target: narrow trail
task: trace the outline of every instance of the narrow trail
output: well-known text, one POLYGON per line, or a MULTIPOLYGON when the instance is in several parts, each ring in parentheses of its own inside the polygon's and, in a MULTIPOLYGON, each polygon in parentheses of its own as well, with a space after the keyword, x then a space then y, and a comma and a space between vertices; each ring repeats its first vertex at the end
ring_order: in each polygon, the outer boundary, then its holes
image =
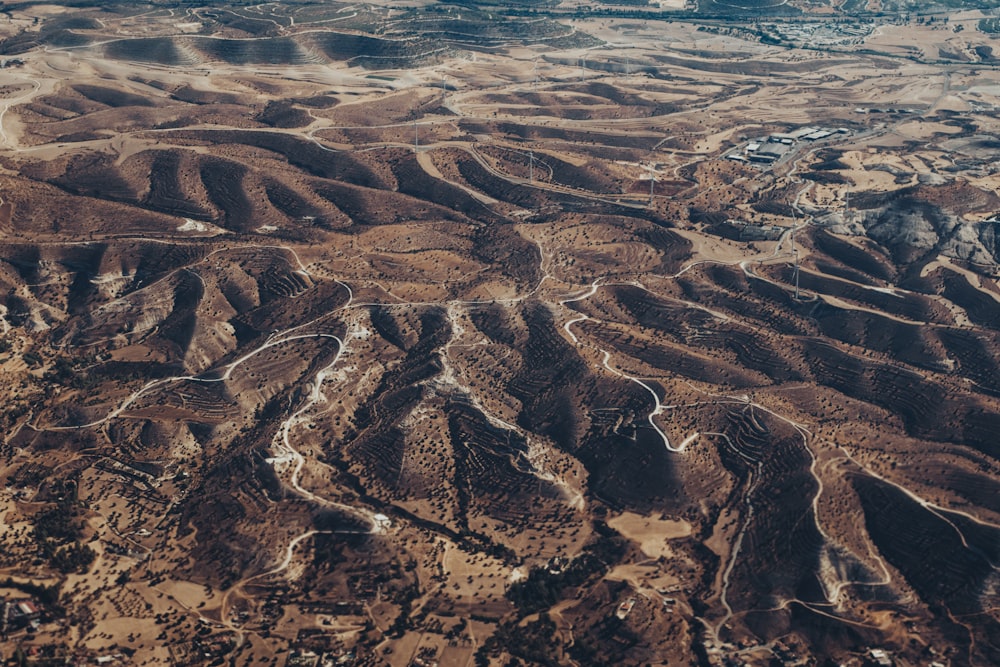
MULTIPOLYGON (((800 434, 803 446, 810 457, 810 473, 816 482, 817 489, 811 501, 812 511, 815 527, 827 544, 834 545, 838 544, 822 526, 819 513, 819 502, 824 490, 822 479, 817 470, 818 459, 809 444, 812 433, 803 425, 769 408, 753 401, 747 396, 727 396, 705 392, 688 383, 693 389, 713 398, 720 403, 744 404, 766 413, 793 427, 800 434)), ((877 479, 899 490, 950 526, 955 532, 965 548, 979 556, 994 570, 1000 570, 999 566, 983 551, 970 543, 958 526, 944 515, 948 513, 963 517, 978 524, 1000 530, 1000 525, 983 520, 965 511, 945 508, 921 497, 909 489, 871 470, 859 462, 842 446, 838 446, 844 457, 858 467, 862 473, 877 479)), ((843 580, 835 582, 823 582, 824 592, 828 603, 836 604, 845 588, 855 585, 877 586, 887 585, 893 581, 889 569, 882 556, 869 551, 869 555, 877 564, 883 578, 877 581, 863 580, 843 580)))
MULTIPOLYGON (((296 325, 280 332, 272 332, 262 344, 222 367, 222 373, 217 377, 204 377, 218 370, 210 369, 198 375, 181 375, 149 381, 133 393, 104 417, 86 424, 71 426, 52 426, 40 427, 34 424, 26 424, 31 428, 38 431, 58 431, 77 430, 99 426, 121 415, 140 398, 152 390, 178 382, 194 382, 213 383, 229 381, 236 369, 265 350, 294 341, 313 338, 330 338, 343 345, 342 341, 335 335, 320 332, 297 334, 293 333, 329 317, 333 313, 325 313, 309 321, 296 325)), ((277 245, 252 245, 248 244, 216 249, 199 260, 196 265, 206 262, 215 254, 251 249, 267 248, 288 252, 294 260, 297 272, 306 277, 313 277, 295 250, 289 246, 277 245)), ((205 283, 203 276, 189 266, 184 266, 159 277, 155 281, 143 287, 145 289, 176 273, 183 271, 195 275, 204 287, 205 283)), ((353 300, 353 292, 347 284, 339 280, 334 281, 347 291, 348 299, 346 304, 332 312, 348 308, 353 300)), ((123 300, 123 296, 101 307, 106 308, 123 300)))
POLYGON ((676 447, 672 445, 667 435, 656 423, 654 418, 662 414, 664 408, 656 391, 645 382, 638 378, 627 374, 611 366, 610 362, 611 353, 601 348, 597 348, 603 355, 603 365, 607 370, 616 375, 631 381, 639 385, 649 392, 654 401, 654 409, 648 414, 648 422, 661 438, 667 450, 671 452, 678 453, 683 452, 686 446, 687 440, 680 447, 676 447))
POLYGON ((237 634, 238 638, 238 644, 242 644, 244 637, 244 631, 230 620, 230 600, 234 594, 242 594, 242 588, 253 581, 281 573, 289 567, 293 559, 296 547, 304 541, 318 534, 328 534, 332 531, 308 530, 291 540, 286 548, 284 557, 278 565, 268 571, 247 577, 237 582, 224 593, 220 605, 220 618, 223 625, 237 634))
MULTIPOLYGON (((310 421, 308 414, 317 404, 328 402, 323 390, 323 384, 347 350, 345 341, 334 334, 322 332, 308 333, 294 333, 330 315, 326 313, 312 320, 269 335, 263 343, 224 366, 216 378, 202 375, 183 375, 149 381, 138 389, 102 418, 81 425, 40 427, 28 424, 36 430, 67 431, 97 427, 121 416, 141 398, 157 389, 181 382, 222 383, 229 381, 236 370, 250 360, 266 350, 295 341, 320 338, 332 340, 338 344, 337 353, 331 362, 318 371, 312 382, 310 392, 305 403, 282 423, 272 443, 276 456, 268 461, 274 463, 292 462, 289 486, 299 495, 322 506, 335 508, 363 518, 369 524, 371 533, 381 532, 388 524, 388 518, 364 508, 346 505, 322 497, 303 487, 299 481, 306 459, 292 443, 291 433, 294 428, 310 421)), ((275 245, 256 246, 289 252, 295 263, 297 272, 308 277, 313 276, 292 247, 275 245)), ((336 280, 347 292, 347 302, 332 312, 343 310, 353 305, 353 291, 346 283, 336 280)), ((181 269, 192 272, 201 280, 201 276, 188 267, 181 269)), ((219 373, 214 369, 208 373, 219 373)))
POLYGON ((342 339, 331 335, 338 343, 338 350, 333 360, 319 371, 311 384, 311 390, 305 403, 285 420, 281 424, 271 444, 275 456, 267 460, 278 470, 279 464, 292 463, 289 485, 300 496, 319 505, 336 509, 358 516, 367 521, 370 527, 369 532, 374 534, 383 532, 387 519, 365 508, 348 505, 327 499, 303 487, 299 481, 306 459, 292 443, 291 432, 299 426, 311 423, 312 419, 308 414, 316 405, 329 402, 323 391, 323 383, 333 373, 333 369, 348 349, 342 339))
POLYGON ((442 372, 436 381, 441 382, 464 395, 474 408, 484 416, 491 425, 506 431, 515 433, 526 442, 527 453, 524 457, 528 464, 528 470, 523 469, 518 462, 521 457, 508 457, 515 469, 534 476, 539 479, 553 484, 561 489, 570 507, 582 511, 585 507, 585 499, 583 493, 572 485, 563 477, 547 469, 544 464, 547 448, 539 443, 529 432, 513 423, 505 420, 487 409, 471 386, 461 381, 461 373, 454 364, 451 354, 451 348, 462 345, 458 342, 466 331, 460 321, 461 313, 459 305, 451 303, 446 310, 451 329, 451 334, 448 341, 441 350, 442 372))
MULTIPOLYGON (((656 391, 641 379, 627 374, 613 367, 610 363, 611 353, 602 348, 596 348, 602 355, 602 366, 615 375, 626 379, 638 384, 652 395, 654 402, 654 407, 648 416, 649 423, 660 437, 668 451, 676 453, 683 452, 690 440, 685 440, 678 448, 672 445, 668 436, 655 422, 654 417, 659 416, 665 410, 656 391)), ((563 324, 563 329, 575 344, 581 345, 579 339, 572 331, 572 324, 584 321, 597 321, 585 315, 580 315, 579 317, 569 320, 563 324)), ((559 301, 559 305, 586 299, 594 295, 600 286, 600 281, 596 280, 587 291, 580 295, 569 297, 559 301)))
MULTIPOLYGON (((336 312, 364 308, 410 308, 422 306, 446 307, 453 328, 451 337, 442 352, 447 372, 455 373, 450 364, 452 347, 457 346, 464 332, 458 320, 461 308, 498 303, 516 304, 537 294, 551 275, 547 267, 545 249, 538 240, 532 239, 539 249, 543 272, 537 285, 527 293, 506 299, 476 299, 394 303, 356 302, 351 286, 339 280, 335 281, 347 291, 347 302, 330 313, 270 336, 259 346, 226 365, 219 377, 180 376, 152 381, 140 388, 102 419, 81 426, 50 427, 54 430, 69 430, 98 426, 125 413, 139 398, 162 386, 175 382, 218 382, 228 380, 239 367, 269 348, 305 338, 330 338, 340 347, 334 360, 316 374, 307 401, 281 425, 274 442, 274 463, 291 463, 289 486, 299 495, 319 504, 363 516, 376 532, 380 523, 373 512, 330 501, 303 487, 300 481, 306 458, 294 446, 291 435, 295 428, 309 421, 308 413, 326 400, 323 385, 346 350, 345 341, 331 333, 294 333, 336 312)), ((745 397, 724 396, 699 391, 710 397, 731 403, 752 406, 790 425, 799 433, 810 460, 809 472, 818 486, 810 504, 816 527, 825 540, 832 543, 819 518, 819 502, 824 490, 816 456, 809 442, 812 434, 805 426, 745 397)), ((609 372, 639 385, 652 396, 654 405, 647 418, 669 452, 682 453, 701 436, 724 435, 697 432, 688 436, 676 446, 655 421, 665 411, 678 407, 664 405, 656 391, 645 381, 621 371, 611 363, 611 352, 595 347, 602 357, 601 365, 609 372)), ((726 615, 713 629, 715 634, 734 615, 727 598, 729 579, 741 550, 743 537, 753 517, 753 504, 749 497, 759 481, 759 472, 743 496, 747 510, 724 573, 718 596, 726 615)), ((723 321, 731 318, 695 303, 658 294, 637 282, 612 282, 600 277, 577 293, 568 295, 556 302, 561 306, 590 299, 603 287, 627 285, 642 289, 660 298, 701 310, 723 321)), ((865 468, 845 451, 845 456, 869 474, 895 486, 947 523, 955 530, 965 547, 977 551, 946 513, 952 513, 991 527, 1000 527, 965 512, 944 508, 923 499, 907 489, 865 468)), ((786 232, 772 250, 757 259, 732 261, 701 260, 687 264, 667 279, 676 278, 700 265, 715 264, 738 265, 748 276, 787 287, 756 274, 749 268, 751 262, 791 255, 781 251, 783 241, 794 233, 796 226, 786 232)), ((836 603, 845 588, 855 584, 876 585, 890 583, 891 576, 883 559, 877 553, 869 556, 882 572, 882 581, 824 581, 824 592, 831 603, 836 603)), ((578 507, 584 501, 581 493, 532 464, 530 472, 562 487, 573 505, 578 507)), ((492 424, 517 433, 531 442, 530 436, 517 426, 492 414, 470 393, 470 398, 492 424)), ((567 336, 577 346, 584 345, 573 330, 573 325, 594 318, 580 314, 562 324, 567 336)), ((294 249, 284 246, 262 246, 288 252, 296 271, 306 276, 312 275, 294 249)), ((285 568, 293 545, 286 555, 285 568)))
POLYGON ((731 575, 742 549, 743 540, 753 520, 755 512, 752 497, 760 478, 762 464, 758 463, 755 476, 752 470, 747 482, 742 497, 742 502, 746 507, 742 524, 730 549, 730 556, 725 569, 722 573, 721 583, 718 593, 719 602, 726 612, 712 628, 705 620, 701 619, 713 636, 716 643, 720 644, 719 632, 734 616, 733 610, 728 601, 728 595, 731 575))
MULTIPOLYGON (((810 458, 810 464, 809 471, 817 486, 810 503, 815 527, 826 544, 837 544, 823 527, 820 518, 819 505, 824 489, 823 481, 817 469, 818 458, 809 443, 812 433, 803 425, 771 409, 752 401, 749 396, 734 397, 708 393, 701 390, 688 383, 691 388, 712 398, 719 402, 730 402, 734 404, 742 404, 751 409, 759 410, 791 426, 798 434, 802 441, 802 445, 810 458)), ((839 596, 840 591, 844 586, 869 582, 837 582, 839 586, 833 595, 833 599, 839 596)), ((879 557, 879 562, 886 577, 885 583, 889 583, 890 579, 884 562, 879 557)), ((736 449, 725 434, 716 433, 729 443, 731 448, 736 449)), ((763 471, 761 462, 757 462, 758 480, 763 471)), ((826 591, 824 583, 824 591, 829 602, 832 596, 826 591)), ((750 499, 746 495, 745 500, 749 505, 750 499)))
MULTIPOLYGON (((697 438, 698 434, 689 435, 677 446, 673 445, 665 431, 656 423, 655 418, 676 406, 665 406, 656 391, 644 380, 626 373, 610 365, 612 353, 602 348, 594 347, 602 356, 602 364, 605 369, 617 376, 638 384, 652 396, 655 405, 647 418, 650 424, 662 440, 667 451, 674 453, 683 453, 697 438)), ((654 292, 638 281, 625 281, 603 282, 603 278, 597 278, 590 286, 580 293, 568 295, 558 300, 558 305, 565 307, 566 304, 587 300, 597 294, 601 287, 626 286, 638 288, 660 298, 677 302, 688 307, 701 310, 723 321, 729 321, 729 317, 711 310, 696 303, 670 297, 662 297, 654 292)), ((580 313, 578 316, 566 321, 562 327, 572 342, 579 347, 583 346, 579 338, 572 330, 572 325, 586 321, 600 321, 580 313)), ((683 269, 677 276, 687 270, 683 269)))
POLYGON ((25 80, 32 85, 32 89, 24 94, 12 99, 7 99, 0 103, 0 135, 0 140, 5 148, 17 150, 21 150, 19 146, 11 146, 11 142, 4 123, 4 118, 11 107, 31 98, 41 89, 41 84, 38 80, 28 76, 20 75, 15 75, 19 78, 25 80))
POLYGON ((889 479, 865 466, 854 458, 851 454, 841 447, 845 457, 858 467, 863 474, 878 480, 898 490, 929 512, 947 524, 957 535, 963 547, 980 557, 994 570, 1000 570, 1000 564, 995 563, 981 548, 969 543, 965 535, 957 525, 944 514, 950 514, 960 516, 982 526, 1000 530, 1000 525, 987 521, 961 510, 946 508, 925 499, 906 487, 889 479))
MULTIPOLYGON (((182 375, 150 381, 135 390, 101 418, 78 426, 52 426, 41 430, 61 431, 100 427, 115 419, 128 418, 141 400, 177 383, 190 382, 216 383, 230 381, 236 373, 268 350, 308 339, 333 340, 338 346, 333 359, 317 370, 309 382, 304 374, 301 380, 303 394, 300 405, 282 410, 287 416, 280 424, 271 442, 272 457, 268 459, 288 487, 301 497, 321 506, 336 509, 364 518, 370 525, 370 534, 383 531, 386 519, 366 508, 347 505, 325 497, 310 489, 322 490, 322 480, 309 472, 324 463, 311 459, 309 443, 301 431, 330 410, 338 380, 346 371, 342 369, 345 358, 351 354, 349 333, 337 335, 309 330, 325 318, 371 308, 408 309, 423 307, 440 307, 446 309, 451 331, 448 341, 438 350, 442 366, 440 378, 468 397, 473 406, 493 426, 516 434, 527 442, 529 470, 524 471, 563 487, 572 505, 584 508, 584 495, 560 478, 544 470, 532 454, 537 442, 530 432, 518 426, 504 406, 492 412, 486 408, 484 395, 477 395, 463 376, 463 358, 454 351, 461 347, 472 347, 462 341, 467 334, 462 324, 466 309, 495 304, 512 306, 542 294, 547 306, 552 306, 553 279, 544 249, 537 239, 532 238, 541 256, 541 276, 532 290, 523 293, 530 285, 519 286, 511 291, 514 296, 503 299, 451 299, 435 301, 406 301, 400 298, 400 303, 356 302, 351 286, 336 279, 348 294, 346 303, 311 320, 271 334, 257 346, 219 368, 197 375, 182 375)), ((743 511, 727 520, 725 538, 730 544, 726 560, 717 573, 718 583, 713 596, 719 606, 712 605, 715 619, 711 624, 700 618, 709 634, 721 645, 719 635, 736 614, 728 597, 732 580, 746 542, 751 542, 757 509, 753 501, 762 499, 765 469, 762 462, 746 458, 726 434, 720 432, 698 431, 681 438, 676 429, 661 428, 659 419, 666 412, 673 416, 679 408, 695 409, 702 405, 733 405, 752 412, 757 410, 791 427, 798 435, 809 458, 808 472, 816 483, 816 489, 809 502, 816 529, 827 544, 835 544, 824 528, 820 515, 821 500, 828 491, 823 482, 823 473, 832 465, 847 460, 863 473, 894 487, 950 526, 954 530, 964 547, 981 554, 993 568, 998 567, 973 544, 968 542, 960 527, 957 516, 981 525, 1000 529, 1000 525, 979 518, 965 511, 948 509, 923 498, 901 485, 866 467, 841 446, 844 457, 831 461, 828 443, 818 443, 808 427, 746 396, 730 396, 705 392, 691 385, 693 389, 714 400, 671 405, 663 404, 675 393, 670 385, 664 385, 665 395, 661 401, 655 380, 629 374, 622 368, 629 368, 630 357, 625 353, 618 353, 617 365, 613 352, 598 346, 587 341, 589 328, 581 325, 586 322, 603 323, 597 317, 575 312, 561 326, 568 340, 579 349, 590 348, 587 352, 591 362, 595 361, 595 350, 600 356, 599 366, 612 375, 638 385, 652 396, 653 406, 647 417, 648 424, 660 437, 666 450, 671 453, 684 453, 703 438, 719 438, 747 462, 749 472, 733 509, 743 511), (672 442, 666 430, 671 431, 680 444, 672 442)), ((469 142, 442 141, 412 147, 420 167, 435 179, 445 180, 433 163, 431 156, 435 149, 458 149, 466 153, 489 174, 510 184, 540 189, 590 200, 638 208, 647 208, 633 203, 644 195, 633 196, 632 201, 622 201, 610 195, 584 191, 554 183, 546 183, 517 177, 503 171, 506 167, 502 161, 492 161, 469 142)), ((815 183, 806 183, 797 175, 800 167, 815 151, 808 151, 795 156, 786 175, 790 181, 805 185, 795 193, 790 206, 804 221, 795 223, 780 236, 772 251, 755 259, 728 261, 704 259, 688 263, 672 276, 659 276, 667 280, 676 279, 700 266, 711 265, 738 266, 745 276, 791 291, 790 286, 754 272, 753 263, 774 259, 791 258, 795 253, 784 249, 789 240, 794 247, 794 233, 812 223, 801 207, 808 207, 813 199, 810 193, 815 183)), ((268 570, 240 580, 222 596, 221 611, 223 624, 237 632, 242 642, 244 632, 228 620, 234 597, 243 596, 245 587, 261 580, 287 572, 296 561, 297 551, 317 535, 336 532, 311 529, 290 539, 279 562, 268 570)), ((700 310, 724 322, 732 321, 732 317, 694 302, 658 294, 639 283, 615 283, 604 277, 597 279, 577 293, 554 302, 570 311, 569 304, 588 300, 599 294, 601 288, 628 284, 644 290, 662 299, 700 310)), ((267 4, 230 14, 275 25, 279 34, 294 27, 295 18, 277 13, 274 7, 266 14, 267 4)), ((836 616, 823 609, 824 605, 787 598, 775 610, 797 604, 815 613, 846 623, 868 628, 876 627, 836 616)), ((821 581, 826 598, 836 604, 846 588, 856 584, 874 585, 872 581, 821 581)), ((342 150, 323 143, 317 132, 347 128, 321 127, 298 133, 325 151, 338 152, 342 150)), ((295 250, 285 246, 249 246, 245 248, 280 248, 289 253, 296 271, 305 277, 312 275, 295 250)), ((494 198, 456 182, 451 184, 465 191, 487 207, 499 203, 494 198)), ((881 567, 885 581, 874 583, 887 585, 892 579, 889 568, 881 556, 869 545, 869 558, 881 567)), ((11 140, 4 128, 4 113, 23 98, 7 101, 0 112, 0 141, 9 148, 11 140)), ((451 103, 461 117, 478 118, 477 114, 458 94, 451 103)), ((380 142, 382 146, 362 144, 349 147, 349 151, 379 150, 383 147, 408 147, 406 143, 380 142)), ((313 22, 320 23, 345 20, 357 16, 354 5, 338 10, 346 16, 313 22)), ((617 126, 626 131, 633 122, 651 125, 651 120, 623 121, 617 126)), ((937 105, 947 94, 950 83, 947 72, 942 93, 932 106, 937 105)), ((18 427, 37 428, 31 424, 33 417, 31 412, 18 427)), ((179 269, 191 272, 207 287, 201 273, 190 267, 179 269)), ((521 471, 524 462, 521 457, 511 457, 512 463, 521 471)), ((551 167, 539 161, 548 171, 548 179, 554 177, 551 167)), ((845 306, 838 301, 836 305, 861 310, 867 309, 849 304, 845 306)), ((797 456, 797 466, 805 468, 804 461, 797 456)), ((891 319, 905 320, 871 310, 891 319)), ((568 123, 556 123, 557 127, 569 127, 568 123)), ((460 294, 449 289, 442 294, 460 294)), ((474 648, 477 640, 470 629, 474 648)), ((520 152, 504 145, 503 150, 520 152)), ((437 121, 424 121, 420 125, 428 125, 437 121)), ((41 85, 34 81, 35 93, 41 85)), ((592 127, 597 123, 586 123, 583 127, 592 127)), ((569 640, 574 640, 570 625, 569 640)), ((588 311, 603 315, 604 311, 588 311)), ((812 298, 824 299, 823 294, 812 298)), ((198 611, 190 610, 202 618, 198 611)))
POLYGON ((802 441, 802 445, 810 458, 810 473, 817 485, 817 490, 811 501, 815 525, 820 534, 825 540, 832 541, 829 535, 822 526, 819 517, 819 509, 818 504, 824 490, 824 486, 816 467, 818 460, 809 443, 814 434, 804 425, 789 418, 757 402, 753 401, 749 395, 735 396, 711 393, 697 387, 688 381, 683 382, 696 392, 712 399, 715 404, 725 404, 742 405, 767 414, 791 426, 798 434, 802 441))
MULTIPOLYGON (((328 402, 327 396, 323 392, 323 383, 333 373, 333 369, 348 351, 345 340, 331 334, 319 334, 337 341, 338 349, 332 361, 317 372, 312 382, 308 399, 299 409, 282 422, 275 437, 272 441, 272 448, 277 455, 272 461, 286 460, 293 463, 290 485, 299 495, 320 505, 337 509, 362 517, 370 526, 369 533, 376 534, 382 532, 389 526, 389 520, 385 515, 373 512, 363 507, 351 506, 324 498, 302 487, 299 479, 306 459, 292 443, 290 434, 293 429, 300 425, 309 423, 313 420, 306 415, 318 404, 328 402)), ((348 299, 345 304, 337 308, 333 312, 343 311, 350 307, 355 299, 351 286, 335 278, 335 282, 346 290, 348 299)), ((299 272, 308 277, 313 277, 293 248, 288 248, 298 265, 299 272)), ((325 314, 310 321, 287 330, 294 331, 309 325, 329 315, 325 314)), ((279 337, 278 343, 295 337, 283 338, 279 337)))
POLYGON ((104 417, 82 425, 64 426, 46 426, 42 427, 32 424, 31 428, 38 431, 70 431, 96 427, 120 416, 140 398, 155 389, 179 382, 189 382, 216 383, 228 381, 237 368, 253 357, 267 349, 297 340, 316 338, 328 338, 340 342, 339 338, 332 334, 320 333, 300 334, 284 337, 280 335, 275 338, 270 338, 258 347, 223 367, 224 371, 219 377, 209 378, 199 376, 187 375, 176 376, 150 381, 134 392, 104 417))

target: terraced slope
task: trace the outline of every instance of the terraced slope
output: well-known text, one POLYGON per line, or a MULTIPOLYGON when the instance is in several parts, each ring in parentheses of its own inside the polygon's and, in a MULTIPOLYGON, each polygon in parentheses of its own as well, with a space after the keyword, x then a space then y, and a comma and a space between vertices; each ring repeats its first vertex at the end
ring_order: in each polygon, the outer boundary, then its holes
MULTIPOLYGON (((481 61, 452 59, 483 15, 427 11, 423 28, 407 32, 399 15, 346 5, 234 6, 215 18, 195 8, 65 22, 7 42, 32 54, 6 91, 0 170, 0 309, 2 566, 47 615, 36 636, 69 652, 119 652, 140 661, 304 664, 307 650, 364 664, 579 664, 862 663, 879 646, 903 664, 985 665, 1000 662, 997 591, 1000 586, 1000 290, 994 212, 1000 206, 988 157, 955 156, 984 132, 937 108, 873 120, 852 110, 854 89, 873 90, 870 56, 722 61, 665 54, 657 40, 634 81, 608 75, 619 53, 580 75, 578 46, 552 47, 571 35, 546 19, 491 26, 480 46, 510 49, 481 61), (726 159, 746 139, 791 125, 752 117, 778 86, 831 97, 819 111, 846 125, 827 145, 798 143, 792 156, 765 169, 726 159), (534 82, 526 48, 537 38, 548 80, 534 82), (51 41, 86 33, 92 46, 63 53, 51 41), (502 55, 529 67, 506 80, 495 64, 502 55), (153 17, 169 36, 137 37, 153 17), (925 144, 898 138, 927 128, 925 144)), ((926 88, 925 74, 900 67, 890 86, 926 88)), ((28 645, 20 627, 0 647, 28 645)))
MULTIPOLYGON (((687 521, 697 539, 672 545, 695 569, 675 574, 701 623, 688 629, 726 643, 749 631, 765 642, 794 626, 820 650, 828 633, 869 623, 863 641, 890 641, 885 627, 865 621, 870 610, 887 604, 905 610, 924 633, 954 637, 954 627, 932 610, 986 620, 995 575, 997 430, 1000 412, 995 384, 996 299, 953 270, 940 268, 914 289, 893 284, 908 268, 820 229, 799 238, 811 251, 798 279, 805 298, 795 301, 787 263, 734 264, 694 259, 687 240, 660 224, 598 204, 520 224, 482 206, 456 185, 433 178, 404 150, 353 154, 320 151, 287 135, 266 131, 175 133, 173 148, 137 154, 120 164, 81 160, 12 198, 16 212, 44 206, 55 186, 102 216, 73 215, 46 229, 15 215, 16 229, 46 233, 55 243, 8 242, 3 279, 9 325, 59 349, 91 350, 97 362, 67 370, 60 393, 35 405, 27 428, 9 443, 23 451, 39 450, 48 433, 90 434, 90 449, 125 452, 129 461, 172 460, 170 439, 144 442, 127 435, 185 422, 199 451, 261 494, 302 500, 316 511, 334 501, 346 518, 376 511, 518 564, 575 552, 560 534, 587 530, 588 511, 660 513, 687 521), (656 258, 645 271, 613 263, 621 254, 561 245, 559 229, 587 229, 591 244, 631 244, 656 258), (572 264, 604 266, 605 275, 590 286, 555 283, 572 264), (198 229, 184 218, 209 224, 223 236, 178 240, 172 228, 198 229), (921 556, 943 531, 954 536, 935 562, 921 556), (700 543, 723 534, 730 546, 706 561, 700 543), (294 467, 295 451, 324 462, 330 472, 294 467), (73 229, 102 239, 74 246, 57 240, 73 229), (140 240, 144 218, 173 239, 140 240), (183 145, 207 140, 220 155, 195 155, 183 145), (273 463, 222 463, 241 452, 273 463), (131 163, 148 165, 148 180, 133 181, 131 163), (360 264, 342 253, 348 245, 363 249, 360 264), (281 230, 275 240, 254 232, 268 225, 281 230), (955 311, 968 312, 970 325, 956 324, 955 311)), ((225 539, 184 508, 175 535, 201 525, 187 550, 200 565, 186 575, 220 587, 262 571, 251 555, 269 548, 249 527, 265 505, 223 485, 211 470, 190 470, 192 486, 181 507, 216 494, 229 524, 225 539)), ((548 210, 572 206, 572 198, 498 180, 472 160, 458 161, 463 187, 522 206, 548 210)), ((976 655, 992 655, 988 639, 968 648, 976 655)), ((991 626, 967 619, 969 630, 989 636, 991 626)))

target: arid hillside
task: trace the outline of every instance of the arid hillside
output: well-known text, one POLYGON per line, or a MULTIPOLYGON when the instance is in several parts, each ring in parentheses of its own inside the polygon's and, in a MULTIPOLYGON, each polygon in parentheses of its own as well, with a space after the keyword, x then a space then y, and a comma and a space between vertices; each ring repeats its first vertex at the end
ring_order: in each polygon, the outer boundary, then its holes
POLYGON ((1000 87, 986 15, 858 16, 754 24, 695 18, 707 8, 648 18, 568 15, 565 9, 303 4, 213 8, 16 6, 5 12, 0 103, 0 412, 0 651, 36 666, 66 659, 142 664, 587 665, 866 664, 885 656, 899 665, 986 665, 1000 663, 1000 227, 997 171, 1000 87))

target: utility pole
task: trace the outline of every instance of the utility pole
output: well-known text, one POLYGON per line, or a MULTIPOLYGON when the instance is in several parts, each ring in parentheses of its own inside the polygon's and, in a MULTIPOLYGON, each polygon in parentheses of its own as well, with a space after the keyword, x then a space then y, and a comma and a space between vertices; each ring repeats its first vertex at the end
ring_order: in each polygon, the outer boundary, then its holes
POLYGON ((418 127, 417 121, 414 119, 414 143, 415 151, 417 151, 419 146, 418 127))
POLYGON ((795 246, 795 242, 794 235, 797 223, 797 219, 796 210, 793 205, 792 209, 793 224, 790 230, 790 238, 792 250, 793 253, 797 253, 797 250, 795 246))
POLYGON ((654 199, 654 195, 656 179, 654 167, 651 163, 648 167, 649 171, 650 189, 648 205, 649 208, 652 208, 654 199))
POLYGON ((797 249, 793 249, 795 261, 794 266, 794 284, 795 290, 794 297, 796 301, 800 301, 799 274, 799 253, 797 249))

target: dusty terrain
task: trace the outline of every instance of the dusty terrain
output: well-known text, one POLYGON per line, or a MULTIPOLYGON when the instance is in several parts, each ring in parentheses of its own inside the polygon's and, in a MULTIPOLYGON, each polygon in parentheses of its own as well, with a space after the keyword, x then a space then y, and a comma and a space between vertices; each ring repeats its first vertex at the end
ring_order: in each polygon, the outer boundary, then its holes
MULTIPOLYGON (((17 6, 4 13, 0 91, 0 371, 5 404, 0 464, 0 599, 31 601, 39 613, 6 617, 0 650, 31 664, 95 660, 142 664, 572 664, 861 664, 883 649, 900 665, 1000 663, 1000 319, 997 41, 980 13, 778 21, 726 22, 706 2, 677 17, 582 16, 571 3, 536 13, 412 4, 304 4, 222 8, 17 6), (788 146, 775 162, 756 161, 754 144, 788 146)), ((843 10, 815 2, 817 17, 843 10)))

